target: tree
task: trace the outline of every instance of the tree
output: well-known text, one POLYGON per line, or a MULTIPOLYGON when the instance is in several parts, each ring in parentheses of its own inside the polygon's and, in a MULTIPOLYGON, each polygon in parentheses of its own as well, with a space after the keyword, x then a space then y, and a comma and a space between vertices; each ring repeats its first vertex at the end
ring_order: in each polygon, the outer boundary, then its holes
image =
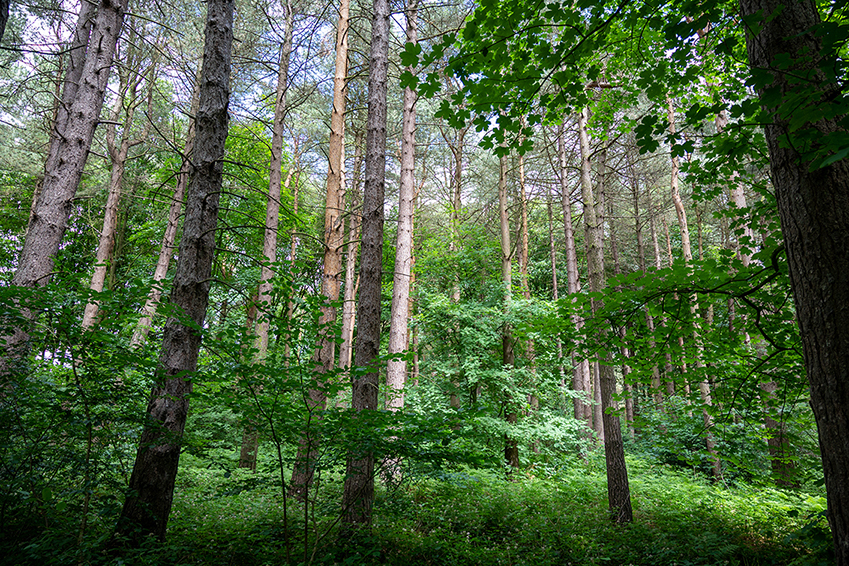
POLYGON ((849 173, 849 160, 840 157, 846 152, 841 141, 845 128, 846 112, 839 83, 831 71, 837 52, 824 51, 820 16, 813 0, 783 4, 775 0, 740 0, 741 12, 749 30, 746 39, 748 56, 766 120, 765 131, 782 230, 801 335, 813 410, 816 418, 827 491, 829 521, 833 534, 838 565, 849 564, 849 435, 849 294, 849 173))
MULTIPOLYGON (((349 0, 343 0, 340 4, 336 35, 336 51, 330 139, 329 143, 327 183, 324 213, 324 247, 321 291, 325 301, 319 323, 323 326, 321 339, 314 356, 319 365, 320 374, 329 375, 336 367, 335 329, 342 265, 342 247, 344 243, 344 147, 347 70, 348 64, 349 0)), ((306 399, 309 413, 306 430, 300 444, 293 470, 290 490, 298 499, 305 500, 313 477, 318 450, 318 441, 310 427, 314 411, 324 409, 327 401, 326 384, 320 381, 309 388, 306 399)))
MULTIPOLYGON (((388 0, 374 0, 369 72, 368 105, 362 228, 359 300, 357 312, 358 328, 355 344, 354 364, 361 373, 352 379, 352 408, 357 411, 377 410, 378 400, 378 373, 374 366, 380 346, 380 328, 385 178, 386 114, 389 33, 389 11, 388 0)), ((343 521, 346 529, 370 525, 374 498, 374 454, 367 449, 349 453, 343 497, 343 521)))
POLYGON ((215 249, 215 238, 222 181, 224 148, 228 130, 228 112, 234 0, 210 0, 208 4, 203 65, 194 150, 193 170, 189 187, 186 214, 175 276, 170 297, 173 313, 166 323, 155 383, 146 412, 147 418, 129 484, 128 492, 116 530, 116 535, 130 538, 136 545, 149 533, 164 541, 179 460, 182 438, 188 411, 188 396, 192 390, 192 375, 196 369, 209 295, 210 279, 215 249))
MULTIPOLYGON (((610 363, 603 360, 598 365, 603 427, 603 438, 607 471, 609 507, 613 520, 619 523, 627 523, 633 520, 627 471, 624 456, 624 449, 621 427, 614 400, 616 392, 615 374, 610 363)), ((578 117, 578 124, 581 152, 581 179, 584 213, 584 222, 587 245, 587 267, 590 291, 594 293, 601 293, 605 284, 604 265, 604 256, 602 247, 603 225, 596 213, 596 202, 590 176, 590 147, 587 130, 588 108, 583 108, 578 117)), ((594 313, 602 308, 601 300, 592 299, 592 308, 594 313)), ((607 328, 600 332, 610 332, 607 328)))
MULTIPOLYGON (((54 123, 45 169, 45 178, 31 215, 26 237, 12 284, 30 288, 44 286, 49 282, 53 269, 54 257, 60 248, 71 212, 72 202, 78 188, 101 111, 112 62, 127 6, 127 0, 106 0, 95 6, 88 2, 82 2, 75 34, 70 46, 72 50, 65 79, 61 100, 54 123)), ((15 328, 12 335, 4 338, 8 357, 3 363, 6 370, 25 354, 29 334, 22 328, 15 328)), ((26 318, 31 318, 33 313, 24 313, 26 318)))
MULTIPOLYGON (((407 349, 409 334, 409 300, 412 272, 413 221, 414 209, 415 185, 414 168, 415 164, 416 92, 408 86, 404 91, 402 128, 401 173, 399 192, 399 214, 394 275, 388 352, 390 355, 403 353, 407 349)), ((403 389, 406 381, 407 365, 405 360, 389 360, 387 367, 387 385, 390 389, 387 399, 387 408, 394 411, 402 409, 404 405, 404 396, 403 389)), ((417 43, 417 0, 408 0, 406 8, 407 32, 407 43, 417 43)))

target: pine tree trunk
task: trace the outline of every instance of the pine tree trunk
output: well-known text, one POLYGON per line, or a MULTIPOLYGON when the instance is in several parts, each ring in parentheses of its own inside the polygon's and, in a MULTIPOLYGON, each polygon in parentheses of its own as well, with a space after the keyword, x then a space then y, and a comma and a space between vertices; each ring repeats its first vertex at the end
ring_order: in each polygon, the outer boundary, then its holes
MULTIPOLYGON (((837 566, 849 565, 849 394, 849 280, 849 254, 849 162, 846 158, 812 170, 809 156, 799 152, 805 148, 789 138, 788 112, 771 106, 769 100, 799 100, 813 107, 840 96, 840 86, 827 80, 819 69, 820 38, 811 28, 821 21, 815 3, 809 0, 784 4, 775 0, 740 0, 743 17, 763 11, 763 18, 777 16, 760 22, 763 26, 755 36, 747 35, 747 51, 751 66, 771 74, 774 81, 759 91, 764 110, 771 118, 765 126, 772 173, 788 261, 810 390, 812 407, 817 423, 826 485, 829 521, 834 540, 837 566)), ((819 119, 804 126, 816 144, 841 131, 843 115, 829 119, 819 119)))
MULTIPOLYGON (((62 242, 96 127, 99 121, 112 62, 127 6, 127 0, 104 0, 95 6, 82 1, 63 90, 62 101, 58 111, 45 166, 45 176, 32 213, 23 247, 20 253, 12 285, 31 288, 45 286, 50 280, 56 255, 62 242)), ((29 336, 27 329, 16 327, 10 336, 0 336, 7 354, 0 364, 0 375, 18 369, 27 351, 29 336)), ((30 319, 36 314, 25 310, 24 317, 30 319)))
MULTIPOLYGON (((325 375, 331 373, 336 366, 335 338, 336 304, 339 298, 340 278, 342 267, 342 248, 344 243, 344 146, 347 69, 348 61, 348 25, 349 3, 344 0, 340 4, 339 19, 337 25, 333 104, 332 108, 324 225, 324 250, 322 280, 322 294, 325 300, 319 322, 323 329, 318 346, 313 358, 318 364, 318 371, 325 375)), ((312 482, 319 453, 319 440, 313 429, 312 423, 316 420, 315 412, 325 410, 327 400, 324 379, 319 376, 317 387, 310 387, 306 398, 308 415, 305 431, 300 441, 290 484, 290 493, 299 500, 305 501, 312 482)))
MULTIPOLYGON (((358 329, 355 345, 355 367, 370 369, 353 380, 352 395, 352 408, 357 411, 372 411, 378 409, 378 373, 371 366, 378 354, 380 343, 383 233, 384 215, 388 51, 389 37, 389 0, 374 0, 368 94, 368 113, 361 254, 359 306, 357 311, 358 329)), ((349 452, 343 494, 343 535, 354 527, 370 525, 374 498, 374 454, 368 450, 354 449, 349 452)))
MULTIPOLYGON (((415 161, 416 91, 406 87, 403 102, 401 168, 399 195, 399 215, 397 236, 388 350, 390 355, 403 353, 407 349, 409 333, 409 302, 412 266, 413 223, 415 187, 414 169, 415 161)), ((404 407, 404 395, 403 390, 406 379, 407 365, 405 360, 390 360, 387 365, 387 393, 386 408, 394 412, 404 407)), ((407 29, 407 43, 417 43, 417 0, 408 0, 406 9, 407 29)), ((410 72, 414 72, 414 68, 409 68, 410 72)))
MULTIPOLYGON (((503 309, 506 317, 510 313, 512 298, 512 249, 510 239, 510 232, 507 197, 507 157, 503 155, 500 159, 499 197, 500 241, 502 271, 503 299, 503 309)), ((515 364, 514 345, 514 340, 510 326, 506 321, 502 327, 502 367, 505 372, 511 373, 515 364)), ((518 441, 508 433, 505 436, 505 461, 511 469, 516 469, 520 466, 519 458, 518 441)), ((513 394, 508 388, 503 393, 503 402, 505 418, 509 426, 518 422, 518 411, 514 405, 513 394)))
MULTIPOLYGON (((567 289, 569 294, 580 292, 580 282, 578 272, 578 264, 572 213, 571 190, 568 181, 570 177, 568 173, 565 143, 566 129, 564 124, 560 132, 558 144, 558 150, 560 165, 561 200, 564 228, 565 252, 567 268, 567 289)), ((591 385, 589 362, 584 359, 580 361, 574 351, 570 355, 572 360, 573 372, 572 387, 573 391, 584 395, 573 397, 573 409, 575 419, 582 420, 591 428, 592 424, 592 408, 588 402, 591 385)), ((579 331, 583 326, 583 320, 575 314, 571 321, 579 331)))
MULTIPOLYGON (((618 523, 632 522, 632 511, 627 471, 624 456, 624 446, 619 418, 615 412, 616 408, 614 397, 616 393, 615 375, 612 366, 606 363, 598 364, 605 452, 608 486, 609 509, 613 520, 618 523)), ((601 293, 604 287, 604 260, 602 246, 602 226, 596 216, 596 203, 589 174, 590 168, 589 140, 587 131, 588 109, 583 108, 579 116, 579 132, 581 144, 582 170, 582 192, 584 207, 584 222, 588 251, 587 259, 590 291, 594 293, 601 293)), ((593 311, 602 307, 599 301, 593 301, 593 311)))
POLYGON ((361 215, 359 209, 359 184, 362 161, 363 136, 362 130, 358 129, 355 136, 355 146, 354 167, 350 191, 350 204, 349 213, 350 217, 346 248, 346 263, 342 326, 342 341, 340 346, 339 369, 347 369, 351 366, 353 334, 356 310, 356 297, 358 285, 356 274, 357 255, 359 244, 359 232, 361 215))
POLYGON ((171 507, 183 432, 188 412, 188 396, 192 390, 192 378, 197 366, 201 335, 195 328, 203 328, 209 293, 221 188, 225 140, 228 132, 228 110, 234 0, 209 0, 199 107, 196 122, 197 129, 194 166, 189 188, 186 215, 178 262, 170 299, 176 311, 191 321, 192 327, 172 316, 166 323, 156 379, 147 409, 147 417, 129 484, 128 493, 116 531, 117 535, 129 538, 137 546, 149 533, 163 541, 171 507))
POLYGON ((190 119, 183 152, 181 167, 177 175, 175 191, 172 196, 167 222, 160 247, 159 256, 154 271, 151 291, 142 310, 142 315, 131 338, 131 345, 135 347, 141 344, 146 338, 152 325, 153 317, 160 302, 162 293, 162 282, 166 278, 175 246, 186 189, 190 176, 195 134, 195 121, 193 117, 197 114, 200 92, 200 73, 202 66, 202 62, 198 67, 194 84, 190 114, 190 119))
MULTIPOLYGON (((95 264, 89 288, 96 293, 102 292, 115 248, 121 195, 126 162, 131 148, 143 142, 149 132, 149 121, 140 138, 132 139, 131 132, 137 107, 141 103, 137 99, 138 88, 144 79, 141 75, 130 77, 127 66, 137 64, 139 61, 132 61, 132 50, 128 55, 120 75, 119 93, 115 100, 111 115, 111 123, 107 127, 106 144, 111 165, 109 187, 102 229, 99 238, 95 264), (116 140, 116 125, 122 113, 124 109, 121 140, 116 140)), ((99 307, 95 300, 86 305, 82 322, 82 329, 88 329, 95 323, 99 307)), ((148 114, 151 114, 153 95, 154 66, 152 65, 147 79, 148 87, 148 114)))
MULTIPOLYGON (((721 479, 722 473, 721 463, 716 452, 713 434, 713 419, 708 407, 713 406, 709 382, 705 371, 703 346, 699 330, 698 298, 694 294, 691 298, 690 310, 695 322, 695 329, 692 334, 696 349, 695 365, 696 371, 702 373, 699 382, 699 389, 702 402, 702 412, 705 431, 705 443, 712 462, 712 473, 715 480, 721 479)), ((693 260, 687 217, 679 189, 679 160, 677 155, 673 155, 671 159, 672 163, 672 170, 670 183, 672 198, 678 219, 684 258, 687 265, 691 265, 693 260)), ((674 107, 672 99, 667 94, 667 115, 670 133, 673 137, 676 132, 674 107)))

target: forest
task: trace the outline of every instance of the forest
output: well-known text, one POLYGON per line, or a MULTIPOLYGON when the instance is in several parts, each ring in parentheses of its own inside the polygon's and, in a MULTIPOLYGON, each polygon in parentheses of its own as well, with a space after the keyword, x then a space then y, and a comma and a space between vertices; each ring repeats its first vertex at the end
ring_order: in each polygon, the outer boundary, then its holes
POLYGON ((111 0, 1 0, 0 28, 0 564, 339 565, 849 565, 849 103, 845 60, 849 46, 849 7, 845 0, 395 0, 209 0, 198 2, 111 0))

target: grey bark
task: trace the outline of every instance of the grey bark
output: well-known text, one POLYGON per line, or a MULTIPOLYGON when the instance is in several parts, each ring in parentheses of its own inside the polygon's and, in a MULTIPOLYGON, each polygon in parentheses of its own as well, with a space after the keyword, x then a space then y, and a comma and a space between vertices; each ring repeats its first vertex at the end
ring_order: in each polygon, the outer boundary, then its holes
MULTIPOLYGON (((355 345, 355 366, 369 370, 352 381, 352 408, 357 411, 369 411, 378 409, 378 373, 372 365, 378 354, 380 339, 381 298, 386 146, 388 49, 389 37, 389 0, 374 0, 369 75, 365 178, 361 248, 360 293, 357 313, 358 329, 355 345)), ((348 456, 343 495, 343 532, 357 526, 370 526, 374 496, 374 454, 366 450, 352 450, 348 456)))
POLYGON ((116 531, 118 535, 129 537, 136 545, 149 533, 163 541, 171 507, 183 432, 188 411, 188 396, 192 390, 192 377, 196 369, 201 337, 208 302, 222 179, 224 150, 228 129, 228 112, 234 0, 209 0, 205 34, 205 44, 199 107, 196 123, 195 159, 188 194, 186 216, 170 300, 180 317, 172 317, 166 322, 161 353, 147 410, 147 418, 129 484, 128 493, 116 531))
MULTIPOLYGON (((619 418, 617 414, 614 398, 616 391, 615 375, 612 366, 603 362, 598 364, 603 424, 609 507, 612 519, 618 523, 631 522, 633 518, 627 470, 624 457, 624 447, 619 418)), ((584 107, 579 116, 579 134, 581 138, 582 173, 582 191, 584 207, 584 224, 588 250, 587 258, 590 292, 601 293, 605 285, 604 274, 604 260, 602 246, 602 227, 596 216, 596 208, 592 185, 589 175, 589 162, 590 158, 587 128, 588 110, 584 107)), ((593 311, 602 307, 599 301, 593 301, 593 311)))
POLYGON ((849 390, 849 267, 849 162, 845 159, 811 170, 809 151, 818 149, 828 135, 843 131, 838 124, 845 117, 821 118, 806 124, 803 128, 816 135, 808 146, 790 138, 788 111, 768 105, 768 100, 801 100, 806 107, 828 104, 832 97, 840 96, 840 86, 826 79, 818 67, 822 43, 812 28, 821 21, 815 3, 810 0, 789 3, 772 0, 740 0, 743 16, 750 16, 762 9, 764 16, 778 15, 763 22, 758 34, 746 36, 750 66, 771 73, 774 81, 759 92, 765 111, 771 118, 765 126, 773 183, 775 189, 810 389, 811 404, 817 423, 827 494, 828 515, 836 550, 836 561, 839 566, 849 565, 849 390), (789 67, 775 60, 781 53, 791 56, 789 67))

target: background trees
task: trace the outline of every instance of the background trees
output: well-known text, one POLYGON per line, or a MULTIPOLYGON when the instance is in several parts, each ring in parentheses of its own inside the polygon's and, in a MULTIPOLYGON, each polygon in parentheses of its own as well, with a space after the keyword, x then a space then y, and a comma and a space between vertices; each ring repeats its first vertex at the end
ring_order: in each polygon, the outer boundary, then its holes
MULTIPOLYGON (((199 124, 209 81, 198 76, 203 15, 194 6, 141 10, 117 40, 116 71, 102 84, 107 111, 92 110, 92 152, 109 156, 80 166, 72 197, 62 197, 68 229, 43 256, 54 284, 32 293, 10 269, 4 271, 3 336, 31 335, 28 351, 7 340, 2 521, 25 525, 27 504, 19 494, 44 490, 71 502, 81 541, 96 523, 94 515, 116 519, 115 505, 96 511, 98 487, 107 484, 133 522, 143 521, 132 509, 142 499, 158 518, 144 528, 162 538, 170 506, 170 490, 143 468, 129 474, 138 436, 169 451, 168 482, 228 473, 239 493, 269 488, 298 495, 298 502, 283 498, 285 518, 298 509, 305 534, 301 561, 309 562, 335 526, 314 513, 371 524, 381 501, 369 499, 381 462, 397 467, 384 476, 398 482, 492 469, 499 478, 560 473, 564 466, 593 466, 597 447, 604 441, 610 478, 610 507, 619 521, 630 520, 627 467, 633 461, 667 464, 725 481, 815 490, 820 473, 802 357, 822 359, 794 325, 829 299, 790 297, 799 273, 815 274, 791 249, 803 237, 786 231, 796 202, 782 185, 782 132, 751 125, 769 119, 790 132, 790 144, 809 165, 786 169, 802 182, 818 175, 838 184, 842 152, 841 7, 819 24, 811 4, 797 31, 815 30, 809 51, 821 53, 816 62, 795 56, 797 45, 767 42, 786 33, 758 25, 758 6, 487 2, 466 15, 459 7, 432 4, 408 5, 408 33, 384 7, 314 2, 236 5, 226 152, 203 160, 199 124), (221 164, 219 224, 194 225, 192 202, 204 193, 186 181, 204 162, 221 164), (179 302, 191 243, 202 239, 209 264, 194 282, 209 302, 179 302), (173 367, 165 383, 156 368, 180 326, 197 360, 173 367), (175 417, 140 421, 149 388, 171 383, 175 389, 150 401, 175 417), (781 72, 798 69, 818 78, 791 85, 781 72), (178 245, 177 271, 171 271, 171 251, 178 245)), ((51 147, 65 108, 58 70, 73 70, 82 51, 66 52, 60 40, 97 22, 81 16, 79 26, 50 6, 19 7, 20 15, 43 24, 36 31, 11 29, 26 54, 36 42, 53 45, 51 52, 11 58, 0 74, 7 87, 24 77, 36 94, 28 99, 12 87, 4 95, 10 118, 0 123, 0 252, 19 273, 26 263, 27 231, 42 215, 39 203, 60 193, 38 171, 56 160, 51 147)), ((840 188, 806 223, 831 218, 827 234, 841 235, 840 188)), ((838 373, 823 368, 827 399, 840 399, 838 373)), ((838 544, 841 503, 830 504, 838 544)), ((818 419, 834 412, 812 397, 818 419)), ((817 330, 840 327, 836 321, 807 323, 817 330)), ((840 289, 840 272, 820 276, 840 289)), ((799 256, 826 257, 831 247, 799 256)))

